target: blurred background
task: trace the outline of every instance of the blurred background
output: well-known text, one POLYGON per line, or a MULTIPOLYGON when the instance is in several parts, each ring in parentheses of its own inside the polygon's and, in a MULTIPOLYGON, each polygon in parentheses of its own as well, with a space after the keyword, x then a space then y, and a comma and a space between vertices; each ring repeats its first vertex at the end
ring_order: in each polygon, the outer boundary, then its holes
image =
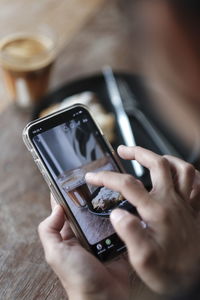
MULTIPOLYGON (((154 121, 165 132, 170 132, 178 148, 185 147, 186 151, 186 158, 194 158, 194 164, 198 167, 199 155, 200 73, 200 12, 199 3, 195 0, 189 1, 132 0, 61 0, 57 1, 53 0, 34 1, 30 0, 0 0, 0 38, 13 32, 48 27, 52 29, 57 37, 56 43, 57 51, 48 89, 50 93, 69 82, 101 73, 102 66, 109 65, 118 72, 139 75, 148 97, 142 100, 144 107, 150 107, 153 112, 154 121)), ((32 112, 23 110, 11 101, 4 84, 3 72, 0 72, 0 145, 1 149, 0 164, 1 169, 0 178, 0 218, 1 222, 0 233, 0 299, 67 299, 65 294, 58 280, 44 261, 43 253, 37 234, 37 225, 50 213, 49 196, 49 190, 34 164, 30 155, 23 144, 21 136, 23 127, 32 119, 32 112)), ((162 299, 152 293, 134 275, 133 282, 133 299, 162 299)))

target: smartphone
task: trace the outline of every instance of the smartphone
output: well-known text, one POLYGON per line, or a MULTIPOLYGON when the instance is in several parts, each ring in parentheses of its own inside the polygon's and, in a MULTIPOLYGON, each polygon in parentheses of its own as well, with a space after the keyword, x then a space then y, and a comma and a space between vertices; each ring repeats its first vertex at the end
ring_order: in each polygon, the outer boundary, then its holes
POLYGON ((82 105, 74 105, 70 107, 29 123, 25 128, 23 132, 23 140, 49 187, 56 201, 63 206, 64 209, 73 231, 83 246, 94 254, 98 258, 102 261, 106 261, 111 259, 125 251, 126 247, 115 232, 110 222, 109 217, 112 210, 117 207, 127 208, 128 202, 124 199, 120 193, 108 189, 104 187, 96 187, 89 184, 85 181, 85 174, 88 172, 97 172, 104 170, 119 172, 123 172, 123 169, 114 151, 104 136, 101 130, 97 125, 86 107, 82 105))

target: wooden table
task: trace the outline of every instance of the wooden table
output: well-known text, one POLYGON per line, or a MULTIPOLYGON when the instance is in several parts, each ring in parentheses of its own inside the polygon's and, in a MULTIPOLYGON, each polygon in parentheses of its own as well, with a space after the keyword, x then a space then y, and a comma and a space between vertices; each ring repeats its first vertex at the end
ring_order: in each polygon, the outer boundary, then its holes
MULTIPOLYGON (((30 300, 59 299, 66 299, 66 295, 59 281, 45 262, 42 248, 38 238, 37 229, 38 223, 50 213, 49 196, 49 191, 42 177, 33 162, 22 141, 21 135, 23 127, 30 119, 30 115, 17 109, 13 104, 8 104, 2 81, 0 87, 1 104, 0 123, 0 142, 1 150, 0 169, 0 218, 1 222, 0 231, 0 299, 19 300, 26 299, 30 300)), ((4 28, 14 23, 13 19, 16 11, 20 11, 29 4, 31 13, 30 23, 34 24, 34 20, 49 22, 62 31, 62 50, 58 58, 52 78, 51 89, 79 76, 83 76, 100 71, 102 65, 109 64, 115 68, 133 72, 135 69, 136 61, 130 52, 133 45, 129 35, 129 31, 132 21, 126 18, 129 2, 122 0, 116 1, 112 0, 108 1, 99 0, 53 1, 47 0, 42 2, 22 0, 18 1, 9 1, 5 0, 0 2, 0 17, 4 15, 4 28), (69 19, 74 22, 69 24, 69 19), (70 16, 74 13, 74 19, 70 16), (123 3, 126 2, 126 9, 123 3)), ((159 298, 147 290, 137 278, 133 287, 134 299, 155 299, 159 298)), ((22 21, 18 17, 19 27, 22 21)), ((28 16, 24 13, 27 21, 28 16)))

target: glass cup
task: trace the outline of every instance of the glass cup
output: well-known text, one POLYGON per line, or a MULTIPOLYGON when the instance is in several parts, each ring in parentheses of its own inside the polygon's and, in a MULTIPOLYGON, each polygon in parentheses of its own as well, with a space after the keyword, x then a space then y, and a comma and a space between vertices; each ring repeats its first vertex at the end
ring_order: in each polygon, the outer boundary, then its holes
POLYGON ((89 188, 85 180, 85 172, 82 171, 84 170, 78 169, 72 172, 67 179, 63 182, 62 187, 67 194, 70 198, 74 204, 80 208, 87 207, 89 199, 90 199, 91 195, 90 189, 89 188))
POLYGON ((56 55, 56 43, 55 34, 49 29, 45 31, 38 30, 23 32, 18 32, 7 35, 0 40, 0 62, 5 80, 9 96, 17 105, 24 108, 28 108, 37 104, 47 91, 51 69, 56 55))

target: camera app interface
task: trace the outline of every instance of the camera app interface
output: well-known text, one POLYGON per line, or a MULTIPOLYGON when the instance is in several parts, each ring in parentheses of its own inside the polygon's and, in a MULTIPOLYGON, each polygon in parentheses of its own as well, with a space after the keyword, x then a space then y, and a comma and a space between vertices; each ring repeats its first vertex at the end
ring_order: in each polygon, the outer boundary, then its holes
POLYGON ((112 251, 120 251, 125 247, 115 233, 113 228, 109 220, 109 216, 112 210, 116 207, 123 204, 125 201, 120 193, 111 190, 105 187, 96 187, 86 183, 84 175, 88 172, 98 172, 103 170, 112 171, 119 171, 111 155, 107 145, 102 140, 101 135, 95 126, 87 113, 82 109, 73 114, 73 119, 70 120, 46 130, 40 129, 40 133, 34 135, 33 141, 41 156, 63 196, 87 240, 97 255, 100 255, 105 252, 112 251))

